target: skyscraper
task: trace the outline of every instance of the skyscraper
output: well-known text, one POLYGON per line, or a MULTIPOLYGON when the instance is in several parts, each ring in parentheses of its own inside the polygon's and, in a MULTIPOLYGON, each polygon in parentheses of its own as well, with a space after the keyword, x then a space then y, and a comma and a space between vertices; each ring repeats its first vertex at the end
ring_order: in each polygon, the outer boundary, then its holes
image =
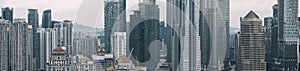
POLYGON ((31 29, 25 21, 25 19, 15 19, 15 22, 10 25, 9 28, 9 60, 9 71, 25 70, 29 70, 29 64, 28 60, 30 60, 31 59, 27 56, 31 54, 30 51, 29 53, 31 46, 30 47, 31 34, 30 36, 31 30, 29 29, 31 29))
POLYGON ((0 66, 1 64, 0 69, 2 71, 8 71, 9 69, 9 56, 10 58, 9 53, 9 48, 10 50, 9 43, 9 38, 8 40, 9 36, 9 31, 8 27, 9 29, 9 24, 11 24, 11 22, 7 20, 1 19, 0 20, 0 40, 1 38, 0 43, 0 66))
POLYGON ((260 17, 257 15, 252 11, 251 11, 243 18, 241 18, 241 29, 238 52, 239 55, 238 56, 238 71, 266 71, 265 55, 264 40, 264 34, 262 30, 262 20, 258 18, 260 17))
POLYGON ((111 53, 111 49, 112 49, 110 46, 110 37, 113 32, 119 32, 117 31, 122 32, 122 31, 125 32, 126 30, 126 10, 125 12, 126 6, 126 0, 105 0, 104 15, 105 20, 103 21, 105 21, 104 25, 105 29, 105 49, 106 53, 111 53))
POLYGON ((65 48, 66 46, 66 52, 68 59, 67 57, 68 63, 68 64, 72 64, 73 56, 75 56, 76 52, 74 51, 77 49, 73 48, 73 43, 72 32, 73 28, 72 30, 73 25, 72 21, 68 20, 64 20, 63 23, 63 41, 62 39, 63 43, 62 44, 65 48))
POLYGON ((218 4, 221 11, 221 15, 220 16, 224 18, 222 18, 224 21, 225 27, 225 31, 226 37, 225 35, 226 39, 226 44, 227 44, 226 48, 231 48, 229 47, 230 33, 229 34, 230 30, 229 27, 230 29, 230 0, 218 0, 218 4))
POLYGON ((137 66, 141 66, 146 67, 148 71, 152 71, 156 68, 159 61, 159 53, 157 53, 161 48, 161 43, 154 42, 156 41, 160 41, 160 37, 159 32, 160 28, 159 13, 159 8, 157 4, 156 5, 155 0, 144 0, 144 1, 139 3, 139 10, 134 11, 134 15, 130 15, 130 25, 128 28, 131 30, 127 33, 131 33, 129 35, 129 50, 127 51, 131 52, 132 50, 132 57, 131 55, 134 64, 137 64, 137 66))
POLYGON ((278 55, 282 68, 283 71, 296 71, 298 70, 297 59, 298 56, 296 55, 300 52, 297 49, 299 48, 298 44, 299 42, 298 38, 298 34, 297 30, 298 30, 297 26, 298 14, 298 0, 278 0, 278 23, 279 27, 278 32, 279 35, 278 35, 279 57, 278 55))
POLYGON ((39 51, 35 52, 37 56, 35 59, 36 65, 37 66, 36 69, 39 70, 46 70, 46 64, 47 64, 51 61, 49 60, 53 49, 58 45, 57 42, 57 38, 59 38, 59 36, 57 36, 58 32, 56 28, 39 28, 37 32, 37 37, 35 37, 39 39, 39 42, 37 42, 39 45, 39 51))
MULTIPOLYGON (((37 28, 39 28, 39 19, 38 15, 39 17, 37 9, 28 9, 28 16, 27 14, 28 18, 28 24, 32 25, 32 28, 33 32, 32 30, 33 34, 32 32, 33 42, 31 42, 31 43, 33 47, 32 49, 34 50, 32 50, 33 54, 33 58, 36 59, 41 57, 37 56, 40 54, 38 53, 40 49, 39 50, 40 46, 38 45, 41 45, 37 42, 40 42, 39 37, 38 39, 37 28)), ((35 67, 39 69, 38 66, 35 66, 35 67)), ((40 63, 35 63, 37 64, 33 64, 36 65, 40 63)))
POLYGON ((200 7, 200 15, 199 13, 200 19, 200 24, 199 28, 201 39, 201 43, 202 57, 201 55, 202 60, 203 68, 209 71, 222 70, 225 57, 226 48, 228 47, 229 35, 229 16, 230 18, 229 11, 230 7, 229 6, 230 3, 229 0, 201 0, 199 5, 200 7))
POLYGON ((189 71, 200 71, 201 67, 201 58, 200 39, 200 32, 199 27, 200 13, 199 13, 201 10, 200 6, 202 2, 198 0, 168 0, 166 1, 170 4, 168 5, 167 6, 167 23, 168 27, 169 25, 171 26, 171 30, 172 36, 171 41, 165 40, 168 42, 166 43, 171 42, 171 48, 170 46, 173 55, 171 56, 176 56, 172 57, 172 67, 171 65, 172 70, 189 71), (177 48, 181 49, 180 50, 179 53, 180 54, 175 54, 178 53, 177 48), (179 55, 179 62, 176 58, 174 58, 179 55), (178 63, 173 63, 176 62, 178 63), (181 64, 176 64, 179 63, 181 64))
POLYGON ((6 20, 10 20, 8 21, 13 22, 13 18, 14 14, 13 11, 14 13, 13 9, 14 10, 13 8, 5 7, 6 8, 2 8, 2 18, 6 20))
POLYGON ((265 18, 264 19, 264 38, 265 52, 265 58, 266 56, 265 60, 267 63, 267 69, 269 69, 269 67, 271 64, 270 65, 271 61, 272 57, 271 58, 272 52, 272 50, 270 50, 274 47, 271 47, 272 43, 272 35, 273 37, 272 32, 273 18, 274 17, 267 17, 265 18))
POLYGON ((46 10, 44 11, 43 11, 42 24, 42 28, 50 28, 50 27, 52 23, 52 17, 51 10, 46 10))

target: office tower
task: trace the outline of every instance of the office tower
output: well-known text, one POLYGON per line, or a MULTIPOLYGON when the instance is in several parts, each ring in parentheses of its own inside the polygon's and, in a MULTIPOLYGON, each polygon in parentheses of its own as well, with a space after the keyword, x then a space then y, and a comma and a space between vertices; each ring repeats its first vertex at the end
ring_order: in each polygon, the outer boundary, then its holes
POLYGON ((224 70, 231 70, 235 68, 232 66, 236 65, 236 48, 238 48, 238 35, 237 37, 238 33, 237 32, 233 34, 230 34, 230 37, 228 38, 230 38, 228 43, 230 43, 229 46, 230 47, 227 47, 225 56, 224 65, 224 70))
POLYGON ((264 40, 264 36, 262 24, 262 20, 258 18, 260 17, 252 11, 251 11, 243 18, 241 18, 241 30, 239 44, 239 48, 238 54, 239 52, 238 65, 238 71, 266 71, 265 55, 264 40))
MULTIPOLYGON (((36 52, 39 52, 40 48, 39 50, 40 46, 40 43, 39 45, 40 40, 39 40, 37 32, 37 28, 39 28, 39 19, 38 15, 39 17, 37 9, 28 9, 28 16, 27 14, 28 18, 28 24, 32 25, 32 31, 33 29, 32 33, 33 32, 32 34, 33 42, 31 42, 31 43, 33 47, 32 49, 34 50, 32 50, 33 54, 33 58, 36 59, 41 57, 37 56, 40 54, 36 52)), ((36 63, 37 64, 33 64, 37 66, 34 67, 39 67, 36 65, 40 63, 36 63)))
POLYGON ((58 46, 56 48, 52 50, 52 49, 50 50, 54 53, 51 53, 51 56, 50 61, 47 65, 47 67, 46 71, 71 71, 70 65, 71 66, 68 62, 69 62, 68 59, 68 55, 67 51, 66 51, 62 48, 64 47, 58 46))
POLYGON ((202 10, 200 9, 201 1, 195 0, 186 1, 180 0, 167 0, 167 2, 171 5, 167 5, 167 24, 171 26, 172 40, 170 41, 167 40, 167 44, 168 42, 172 42, 171 45, 174 45, 170 47, 172 52, 173 53, 171 54, 180 52, 180 56, 179 54, 174 54, 172 58, 172 70, 177 71, 175 70, 186 71, 200 71, 201 65, 201 58, 200 39, 200 30, 199 32, 200 26, 199 22, 200 18, 200 13, 198 13, 202 10), (180 61, 178 61, 175 57, 179 55, 180 57, 180 61), (177 48, 180 48, 180 51, 177 51, 177 48), (181 63, 180 64, 180 65, 176 63, 175 62, 181 63), (176 47, 179 46, 181 47, 176 47))
POLYGON ((9 69, 9 56, 10 58, 9 53, 9 48, 10 50, 9 45, 8 42, 9 44, 9 38, 8 40, 9 36, 9 28, 8 30, 10 23, 11 25, 11 22, 7 20, 1 19, 0 20, 0 40, 1 38, 0 43, 0 66, 1 64, 0 69, 2 71, 8 71, 9 69))
POLYGON ((167 48, 167 59, 166 57, 167 61, 165 61, 170 63, 170 67, 172 71, 177 71, 179 70, 180 62, 180 56, 181 52, 180 48, 179 33, 175 32, 178 31, 179 31, 178 28, 179 23, 182 23, 179 21, 183 21, 179 19, 183 17, 179 17, 180 15, 179 11, 180 12, 182 12, 183 6, 182 7, 183 2, 179 2, 179 0, 167 0, 167 14, 166 27, 167 25, 166 30, 166 36, 167 38, 165 40, 167 48))
POLYGON ((203 68, 209 71, 222 70, 223 66, 223 61, 224 63, 226 49, 228 45, 229 29, 229 4, 230 3, 229 0, 201 0, 200 3, 200 28, 199 30, 201 31, 200 35, 202 39, 201 40, 201 49, 203 54, 202 59, 203 68))
POLYGON ((125 32, 126 30, 126 11, 125 13, 126 5, 126 0, 105 0, 105 6, 104 8, 105 12, 104 10, 105 21, 104 19, 105 23, 104 22, 105 31, 104 29, 105 35, 105 47, 106 53, 111 53, 112 49, 110 46, 110 37, 112 33, 113 35, 113 32, 125 32))
POLYGON ((159 43, 160 39, 159 30, 160 30, 159 11, 158 5, 156 5, 153 1, 149 1, 145 0, 144 1, 139 3, 139 10, 135 11, 134 10, 134 14, 130 16, 130 25, 128 28, 131 30, 127 33, 130 33, 129 38, 129 52, 132 52, 132 57, 131 55, 134 64, 138 66, 148 67, 147 68, 147 70, 150 71, 154 71, 157 66, 158 61, 159 63, 159 57, 160 53, 156 53, 161 49, 161 43, 159 43))
POLYGON ((9 71, 11 70, 12 71, 29 70, 29 64, 28 60, 31 59, 27 56, 30 54, 30 47, 31 49, 30 43, 31 37, 30 39, 31 34, 30 36, 31 31, 31 27, 28 27, 28 25, 25 21, 25 19, 15 19, 15 22, 10 25, 9 28, 9 60, 9 71))
POLYGON ((267 63, 267 68, 268 70, 271 62, 272 57, 271 56, 272 54, 271 53, 272 49, 271 51, 272 46, 271 48, 272 42, 271 44, 272 39, 271 35, 272 37, 272 29, 273 17, 267 17, 265 18, 264 19, 264 32, 263 30, 264 34, 264 38, 265 52, 265 60, 267 63))
POLYGON ((278 34, 280 35, 278 35, 279 57, 278 55, 282 68, 283 71, 296 71, 298 70, 297 59, 298 50, 298 45, 297 45, 299 41, 298 40, 297 24, 298 16, 298 0, 278 0, 278 27, 279 25, 278 34))
POLYGON ((10 20, 8 21, 13 22, 13 20, 14 12, 13 14, 14 10, 13 8, 5 7, 6 8, 2 8, 2 18, 6 20, 10 20))
POLYGON ((227 34, 223 37, 226 37, 226 48, 231 48, 229 47, 230 33, 230 29, 229 31, 230 27, 230 0, 218 0, 218 4, 221 12, 221 16, 220 14, 219 18, 220 16, 224 18, 221 19, 225 20, 223 22, 225 25, 225 34, 227 34))
POLYGON ((116 59, 123 55, 127 56, 126 55, 126 43, 127 45, 126 40, 127 40, 126 37, 126 32, 114 32, 114 34, 112 34, 111 39, 111 46, 113 49, 114 58, 116 58, 116 59))
POLYGON ((278 14, 279 16, 278 11, 278 7, 279 9, 278 4, 274 4, 276 5, 273 5, 273 16, 271 28, 271 48, 272 46, 271 51, 271 55, 272 53, 271 57, 274 59, 277 59, 278 53, 278 26, 279 28, 278 23, 278 14))
POLYGON ((46 10, 44 11, 43 11, 42 24, 42 28, 50 28, 50 27, 52 23, 51 24, 52 18, 51 10, 46 10))

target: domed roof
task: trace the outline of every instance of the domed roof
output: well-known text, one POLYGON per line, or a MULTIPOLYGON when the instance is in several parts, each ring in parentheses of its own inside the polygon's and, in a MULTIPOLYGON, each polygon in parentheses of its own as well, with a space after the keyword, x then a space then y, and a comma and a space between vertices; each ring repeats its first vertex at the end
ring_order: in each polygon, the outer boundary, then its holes
POLYGON ((131 60, 127 57, 124 55, 120 56, 117 60, 118 62, 123 63, 131 63, 131 60))
POLYGON ((53 50, 56 52, 64 52, 65 50, 59 45, 53 50))

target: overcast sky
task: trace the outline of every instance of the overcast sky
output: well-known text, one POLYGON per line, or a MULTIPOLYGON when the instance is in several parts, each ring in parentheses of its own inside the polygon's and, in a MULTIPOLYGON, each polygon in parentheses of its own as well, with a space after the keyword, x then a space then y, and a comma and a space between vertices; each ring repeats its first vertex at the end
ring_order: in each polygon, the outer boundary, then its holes
MULTIPOLYGON (((106 0, 0 0, 0 7, 13 7, 15 11, 14 17, 17 18, 26 18, 27 16, 27 9, 32 8, 37 9, 39 10, 40 22, 41 24, 42 11, 48 9, 52 9, 52 15, 54 20, 56 20, 60 21, 66 19, 73 20, 73 21, 78 23, 83 24, 94 27, 103 27, 104 21, 104 1, 106 0)), ((231 11, 230 9, 231 17, 231 26, 234 27, 239 27, 239 18, 245 16, 250 10, 254 10, 260 17, 262 20, 264 17, 268 17, 272 16, 272 5, 274 5, 275 4, 277 0, 231 0, 231 11)), ((133 10, 137 10, 137 4, 139 0, 127 0, 127 15, 131 14, 132 9, 133 10)), ((165 0, 157 0, 157 2, 160 8, 161 12, 161 20, 165 20, 165 0)))

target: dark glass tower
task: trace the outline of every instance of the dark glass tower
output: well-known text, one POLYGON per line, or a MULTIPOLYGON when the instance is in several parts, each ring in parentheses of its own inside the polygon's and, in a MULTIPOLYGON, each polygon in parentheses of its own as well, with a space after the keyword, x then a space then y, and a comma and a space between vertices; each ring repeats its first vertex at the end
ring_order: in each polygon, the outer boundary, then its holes
POLYGON ((42 28, 50 28, 50 26, 52 22, 51 23, 52 19, 51 14, 51 10, 46 10, 44 11, 43 11, 42 24, 42 28))
POLYGON ((298 30, 297 26, 298 18, 298 0, 278 0, 278 23, 279 27, 278 31, 278 44, 279 52, 278 57, 280 61, 280 66, 282 66, 282 70, 285 71, 298 71, 298 67, 297 62, 298 64, 298 58, 297 53, 300 52, 296 49, 298 49, 299 40, 298 42, 298 30))
POLYGON ((32 42, 33 46, 33 57, 36 61, 35 68, 36 66, 37 70, 39 69, 41 68, 39 67, 43 65, 40 65, 40 52, 39 54, 40 48, 40 43, 39 45, 40 40, 37 33, 37 28, 39 28, 39 19, 38 10, 36 9, 28 9, 28 16, 27 14, 28 18, 28 24, 31 25, 32 25, 33 35, 32 34, 33 40, 32 42))
POLYGON ((10 20, 8 21, 13 22, 13 8, 5 7, 7 8, 2 8, 2 18, 6 20, 10 20))
POLYGON ((105 22, 104 21, 105 32, 104 30, 105 36, 105 49, 106 53, 111 53, 111 47, 110 42, 111 44, 110 40, 111 34, 114 32, 120 31, 121 32, 125 32, 126 30, 126 11, 125 13, 126 5, 126 0, 122 0, 116 1, 107 0, 106 2, 105 0, 104 14, 105 18, 104 16, 105 22))

